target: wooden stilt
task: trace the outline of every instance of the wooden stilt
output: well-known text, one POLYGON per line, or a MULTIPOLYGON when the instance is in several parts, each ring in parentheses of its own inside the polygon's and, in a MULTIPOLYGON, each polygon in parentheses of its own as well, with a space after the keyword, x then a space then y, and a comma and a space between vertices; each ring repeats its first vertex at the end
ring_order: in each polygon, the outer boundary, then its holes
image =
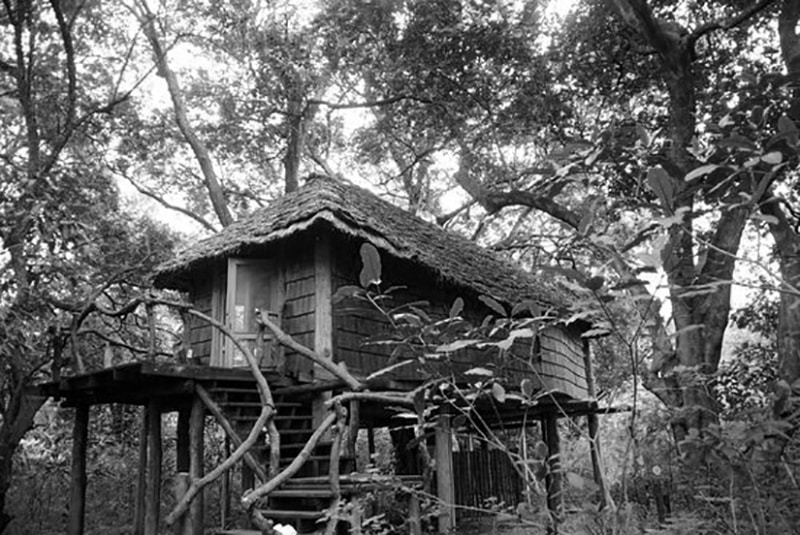
POLYGON ((409 535, 422 535, 420 508, 419 498, 416 493, 412 492, 409 497, 409 535))
POLYGON ((161 470, 162 458, 160 402, 156 399, 150 401, 147 406, 148 420, 147 446, 148 450, 147 477, 147 492, 145 498, 145 512, 144 535, 157 535, 159 531, 159 521, 161 490, 161 470))
POLYGON ((71 477, 71 493, 67 534, 72 535, 82 535, 84 531, 87 480, 86 469, 86 459, 88 439, 89 405, 81 404, 76 407, 73 434, 71 477))
POLYGON ((178 411, 178 417, 176 435, 176 471, 180 473, 188 473, 190 464, 190 445, 189 430, 190 410, 185 408, 178 411))
POLYGON ((375 435, 374 430, 374 426, 370 423, 367 429, 368 452, 369 456, 369 462, 372 462, 372 457, 376 452, 375 435))
POLYGON ((138 468, 139 469, 137 481, 134 520, 134 535, 144 535, 145 511, 145 503, 147 479, 147 459, 148 455, 147 440, 147 436, 149 425, 149 412, 145 407, 142 411, 142 420, 139 439, 138 468))
MULTIPOLYGON (((204 471, 204 434, 205 408, 201 399, 195 395, 191 411, 189 424, 190 446, 190 475, 192 481, 202 478, 204 471)), ((201 491, 191 504, 188 515, 186 535, 202 535, 204 526, 204 493, 201 491)))
POLYGON ((598 487, 600 495, 600 508, 602 509, 608 505, 606 497, 607 491, 605 484, 605 480, 601 465, 601 453, 599 441, 599 426, 597 414, 587 414, 587 423, 590 447, 590 451, 593 473, 593 478, 598 487))
POLYGON ((452 533, 455 527, 455 519, 453 473, 452 446, 452 439, 450 418, 448 414, 444 413, 439 415, 435 433, 435 456, 437 488, 437 495, 440 502, 439 525, 439 533, 452 533))
MULTIPOLYGON (((220 498, 220 524, 222 529, 226 529, 230 518, 231 506, 231 471, 226 471, 221 479, 220 498)), ((226 459, 231 456, 231 440, 230 436, 226 434, 224 439, 223 454, 226 459)))
POLYGON ((557 423, 557 418, 555 414, 547 414, 544 419, 544 425, 543 433, 548 449, 548 469, 546 478, 547 496, 547 502, 548 510, 551 516, 552 522, 548 529, 549 533, 558 533, 558 524, 562 521, 563 505, 562 482, 562 474, 560 456, 560 440, 557 423))
MULTIPOLYGON (((599 428, 598 417, 596 413, 590 413, 587 417, 587 423, 594 480, 598 487, 600 494, 600 509, 606 507, 612 499, 608 490, 605 484, 605 479, 602 467, 602 456, 599 441, 599 428)), ((588 339, 583 339, 583 348, 585 371, 587 383, 587 390, 590 398, 596 400, 596 390, 593 367, 591 356, 591 346, 588 339)))
MULTIPOLYGON (((190 477, 188 472, 179 472, 175 475, 173 490, 176 502, 179 502, 187 492, 190 485, 190 477)), ((184 514, 174 525, 174 531, 175 535, 184 535, 186 529, 187 515, 184 514)))

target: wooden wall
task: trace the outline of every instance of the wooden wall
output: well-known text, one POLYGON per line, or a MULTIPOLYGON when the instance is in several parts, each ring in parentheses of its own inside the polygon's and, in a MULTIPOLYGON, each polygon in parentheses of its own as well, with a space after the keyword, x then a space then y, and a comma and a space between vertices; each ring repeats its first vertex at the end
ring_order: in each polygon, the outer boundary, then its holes
MULTIPOLYGON (((447 368, 440 371, 453 373, 457 378, 463 378, 463 372, 478 366, 485 366, 495 371, 495 375, 512 384, 518 384, 523 379, 530 379, 537 388, 558 391, 578 399, 588 398, 583 356, 583 344, 579 333, 561 326, 551 326, 542 331, 538 342, 530 339, 515 341, 508 357, 500 359, 496 349, 479 350, 472 348, 451 353, 447 368)), ((385 318, 367 306, 356 306, 355 300, 349 299, 334 305, 334 358, 346 362, 348 369, 366 375, 385 367, 389 362, 391 349, 384 345, 369 344, 371 340, 385 337, 390 328, 385 318)), ((388 306, 396 306, 401 303, 425 301, 426 305, 420 307, 434 319, 445 319, 454 300, 459 297, 465 300, 466 305, 462 316, 477 326, 491 311, 474 296, 451 288, 433 278, 422 269, 408 262, 391 258, 382 252, 383 282, 382 287, 405 286, 402 290, 394 291, 388 306)), ((334 238, 333 291, 342 286, 357 286, 361 265, 359 250, 362 241, 338 236, 334 238)), ((394 374, 393 378, 403 380, 420 380, 419 367, 412 364, 394 374)))

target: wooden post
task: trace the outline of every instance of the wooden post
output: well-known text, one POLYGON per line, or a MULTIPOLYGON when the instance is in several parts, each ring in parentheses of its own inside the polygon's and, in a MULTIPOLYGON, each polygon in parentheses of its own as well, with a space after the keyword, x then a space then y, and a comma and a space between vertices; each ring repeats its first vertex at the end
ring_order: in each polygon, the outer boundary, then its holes
POLYGON ((412 491, 409 496, 409 535, 422 535, 421 521, 420 516, 420 507, 419 498, 416 493, 412 491))
POLYGON ((452 440, 450 416, 444 412, 439 415, 435 431, 435 458, 437 489, 437 496, 440 502, 439 525, 439 533, 447 534, 452 533, 455 528, 454 488, 453 479, 452 440))
MULTIPOLYGON (((190 476, 188 472, 177 472, 175 476, 173 489, 176 503, 180 501, 186 493, 190 485, 190 476)), ((186 529, 187 515, 183 514, 174 525, 174 531, 175 535, 184 535, 186 529)))
MULTIPOLYGON (((609 505, 610 495, 605 484, 605 479, 602 467, 602 457, 599 439, 599 425, 597 413, 593 412, 587 415, 587 423, 589 439, 591 461, 593 470, 593 477, 600 493, 600 510, 609 505)), ((591 346, 589 340, 583 339, 583 351, 588 394, 592 400, 596 400, 596 388, 593 368, 591 356, 591 346)))
MULTIPOLYGON (((315 298, 314 351, 332 360, 333 344, 333 317, 332 300, 333 290, 330 233, 322 232, 316 239, 314 249, 315 281, 315 298)), ((319 427, 326 415, 327 411, 324 405, 331 397, 331 392, 321 392, 312 402, 312 424, 314 428, 319 427)), ((313 372, 314 382, 330 380, 334 378, 331 373, 318 365, 314 365, 313 372)), ((330 440, 329 432, 323 440, 330 440)))
MULTIPOLYGON (((228 522, 230 518, 231 506, 230 494, 231 492, 231 471, 226 471, 221 479, 220 490, 220 501, 220 527, 225 530, 228 526, 228 522)), ((231 456, 231 440, 230 436, 226 434, 224 438, 223 454, 225 459, 231 456)))
POLYGON ((82 403, 76 407, 73 434, 71 476, 71 491, 67 534, 72 535, 82 535, 84 531, 87 480, 86 469, 86 459, 88 439, 89 405, 82 403))
POLYGON ((560 440, 558 430, 556 414, 550 414, 545 415, 543 433, 548 449, 548 469, 546 479, 547 501, 547 505, 552 521, 548 528, 548 533, 554 534, 558 533, 558 525, 562 519, 563 506, 562 479, 560 455, 560 440))
MULTIPOLYGON (((195 395, 191 411, 189 425, 190 447, 190 467, 189 472, 192 481, 202 478, 204 471, 204 434, 205 408, 201 399, 195 395)), ((202 535, 204 526, 204 494, 202 490, 191 503, 186 524, 185 535, 202 535)))
POLYGON ((147 446, 149 455, 147 466, 147 492, 145 498, 145 512, 144 535, 158 535, 161 491, 161 471, 162 457, 160 400, 154 399, 147 404, 148 419, 147 446))
POLYGON ((149 411, 143 407, 139 441, 138 464, 139 471, 137 480, 133 535, 144 535, 146 490, 147 480, 146 476, 147 472, 147 460, 148 454, 147 441, 147 437, 149 426, 149 411))
POLYGON ((183 408, 178 411, 178 417, 176 435, 176 472, 181 473, 188 473, 190 464, 190 445, 189 430, 190 410, 187 408, 183 408))

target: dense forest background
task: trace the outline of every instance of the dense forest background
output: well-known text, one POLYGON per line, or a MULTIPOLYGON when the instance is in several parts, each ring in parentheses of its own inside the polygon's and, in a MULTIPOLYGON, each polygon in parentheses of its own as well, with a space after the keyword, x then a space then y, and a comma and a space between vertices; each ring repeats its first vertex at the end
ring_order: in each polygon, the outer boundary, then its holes
MULTIPOLYGON (((185 1, 3 0, 0 21, 0 407, 0 533, 60 533, 67 505, 69 413, 26 393, 31 383, 100 366, 112 348, 137 359, 148 329, 144 315, 123 321, 92 313, 149 292, 148 273, 187 238, 213 232, 296 187, 308 173, 323 173, 354 181, 431 221, 467 236, 545 277, 559 277, 580 296, 569 319, 591 318, 596 327, 595 366, 604 401, 631 406, 631 412, 601 420, 608 480, 615 503, 598 513, 582 478, 569 478, 585 533, 790 533, 800 522, 797 430, 800 387, 800 205, 797 166, 800 155, 800 0, 611 0, 539 1, 426 0, 185 1)), ((113 506, 128 501, 125 465, 136 459, 133 416, 114 410, 94 418, 104 442, 94 445, 92 509, 107 510, 97 534, 121 527, 113 506)), ((585 471, 585 453, 577 445, 565 464, 585 471)))

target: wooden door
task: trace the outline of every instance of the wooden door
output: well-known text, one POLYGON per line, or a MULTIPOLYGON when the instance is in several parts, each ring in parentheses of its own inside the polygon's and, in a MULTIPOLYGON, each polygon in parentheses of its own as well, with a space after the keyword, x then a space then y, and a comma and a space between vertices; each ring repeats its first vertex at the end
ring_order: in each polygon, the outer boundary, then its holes
MULTIPOLYGON (((264 260, 238 259, 229 259, 228 265, 226 305, 226 324, 238 340, 249 348, 262 367, 276 367, 273 335, 268 330, 261 332, 257 319, 260 314, 280 325, 280 283, 275 263, 264 260)), ((226 339, 223 361, 224 367, 239 367, 248 366, 245 357, 232 341, 226 339)))

